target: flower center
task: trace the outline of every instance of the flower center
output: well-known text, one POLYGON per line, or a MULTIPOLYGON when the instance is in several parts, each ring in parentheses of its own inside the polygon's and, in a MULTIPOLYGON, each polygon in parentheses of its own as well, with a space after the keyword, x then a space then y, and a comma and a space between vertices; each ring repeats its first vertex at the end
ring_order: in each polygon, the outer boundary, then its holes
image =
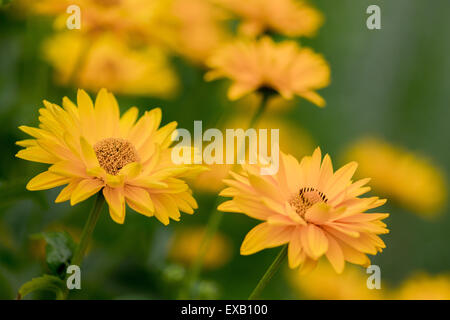
POLYGON ((299 215, 303 217, 308 209, 318 202, 327 202, 328 200, 324 193, 311 187, 301 188, 298 195, 293 196, 289 201, 289 203, 296 211, 299 215))
POLYGON ((117 175, 122 168, 129 163, 138 161, 138 156, 137 152, 135 148, 131 143, 124 139, 116 138, 107 138, 97 142, 94 146, 94 150, 97 158, 101 167, 108 173, 113 175, 117 175))

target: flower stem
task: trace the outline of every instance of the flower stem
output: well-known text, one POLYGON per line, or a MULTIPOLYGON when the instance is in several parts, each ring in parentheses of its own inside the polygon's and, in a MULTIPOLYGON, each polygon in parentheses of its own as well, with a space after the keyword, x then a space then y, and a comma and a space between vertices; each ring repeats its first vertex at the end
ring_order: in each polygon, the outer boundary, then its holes
MULTIPOLYGON (((98 220, 100 216, 101 210, 105 202, 104 195, 100 192, 98 192, 97 197, 95 201, 94 207, 92 208, 84 227, 81 236, 80 241, 76 249, 70 264, 80 266, 84 257, 87 248, 98 220)), ((67 289, 63 298, 67 298, 68 292, 67 289)))
MULTIPOLYGON (((185 284, 180 290, 179 299, 187 299, 191 297, 192 289, 193 286, 197 281, 202 269, 204 258, 213 237, 217 231, 221 222, 223 215, 216 209, 220 203, 220 199, 218 196, 214 202, 214 206, 206 226, 206 230, 200 246, 199 252, 187 273, 185 284)), ((262 98, 259 106, 249 123, 247 129, 251 128, 257 124, 267 107, 267 103, 273 92, 268 91, 261 91, 262 98)), ((239 149, 245 147, 245 140, 239 148, 239 149)))
POLYGON ((259 281, 257 285, 248 298, 248 300, 253 300, 258 297, 271 279, 278 269, 279 267, 282 263, 287 255, 287 250, 288 246, 284 244, 284 246, 263 276, 259 281))

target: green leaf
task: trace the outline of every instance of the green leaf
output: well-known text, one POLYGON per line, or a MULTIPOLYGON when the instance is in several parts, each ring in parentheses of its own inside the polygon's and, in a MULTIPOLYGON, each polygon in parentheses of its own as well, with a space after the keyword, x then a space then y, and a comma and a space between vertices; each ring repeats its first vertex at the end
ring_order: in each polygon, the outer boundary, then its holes
POLYGON ((69 265, 73 255, 76 248, 76 244, 70 235, 66 232, 49 232, 47 233, 41 233, 34 236, 34 238, 42 238, 47 242, 46 249, 46 261, 49 268, 52 273, 60 277, 60 278, 64 278, 65 276, 66 269, 69 265))
POLYGON ((66 286, 63 280, 62 280, 57 277, 49 275, 43 275, 42 277, 34 278, 30 281, 23 284, 19 290, 17 298, 19 300, 21 299, 30 293, 36 291, 49 291, 55 293, 57 301, 64 299, 64 293, 66 289, 66 286))

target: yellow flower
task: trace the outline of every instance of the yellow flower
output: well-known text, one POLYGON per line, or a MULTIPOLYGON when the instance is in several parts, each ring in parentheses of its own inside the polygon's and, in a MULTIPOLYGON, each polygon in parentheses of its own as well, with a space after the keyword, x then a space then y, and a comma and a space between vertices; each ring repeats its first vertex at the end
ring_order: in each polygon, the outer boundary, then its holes
POLYGON ((21 130, 33 137, 16 143, 25 148, 19 151, 16 156, 26 160, 50 164, 48 170, 34 177, 27 185, 27 190, 42 190, 67 185, 58 195, 56 202, 70 201, 72 206, 101 191, 107 201, 111 218, 118 223, 123 223, 125 219, 125 204, 139 213, 150 217, 154 216, 166 226, 169 222, 169 218, 178 221, 180 217, 180 211, 192 214, 197 205, 188 186, 181 178, 199 171, 200 167, 174 165, 171 160, 171 135, 177 124, 172 122, 159 129, 162 115, 160 109, 154 109, 146 113, 136 122, 139 110, 134 106, 120 117, 118 104, 112 94, 103 89, 98 94, 94 104, 88 95, 82 90, 78 91, 76 106, 66 96, 63 100, 63 108, 55 104, 44 101, 45 108, 40 109, 39 128, 20 126, 21 130))
POLYGON ((72 81, 76 86, 95 91, 104 87, 116 93, 139 95, 151 95, 165 98, 173 96, 176 92, 178 85, 178 79, 176 74, 172 69, 168 58, 164 51, 157 47, 147 46, 141 49, 131 49, 110 35, 99 37, 90 44, 89 40, 81 34, 70 32, 57 34, 44 43, 44 53, 46 60, 55 68, 55 78, 58 83, 65 85, 72 81))
MULTIPOLYGON (((279 129, 279 139, 280 149, 284 150, 289 153, 299 157, 311 153, 314 149, 314 145, 312 138, 308 133, 293 122, 275 117, 268 117, 260 119, 256 129, 268 129, 268 143, 270 146, 270 129, 279 129)), ((227 178, 230 171, 234 165, 228 164, 213 164, 207 166, 210 170, 200 173, 192 182, 193 189, 198 191, 217 193, 224 187, 223 179, 227 178)), ((226 129, 230 129, 247 128, 250 118, 247 116, 241 114, 236 116, 233 120, 225 124, 222 129, 224 133, 226 129)), ((224 145, 223 154, 226 154, 226 145, 224 145)))
MULTIPOLYGON (((176 232, 175 236, 171 244, 169 253, 169 257, 174 260, 188 265, 192 263, 198 256, 201 245, 204 238, 204 233, 205 231, 203 227, 192 227, 188 228, 184 228, 176 232)), ((215 233, 204 256, 203 264, 204 268, 213 269, 219 268, 227 263, 231 257, 231 244, 229 238, 221 233, 215 233)))
POLYGON ((382 205, 386 202, 376 197, 362 198, 358 197, 371 189, 365 186, 370 179, 364 179, 354 182, 351 179, 357 167, 354 161, 334 172, 330 158, 327 154, 322 161, 321 152, 317 147, 312 156, 304 157, 300 163, 293 157, 280 152, 280 163, 278 173, 272 176, 260 174, 261 165, 243 165, 244 172, 240 174, 231 172, 233 178, 224 181, 227 186, 219 195, 234 198, 219 205, 220 211, 243 213, 253 218, 264 221, 251 230, 244 239, 241 248, 241 254, 246 255, 252 254, 266 248, 276 247, 288 243, 288 258, 290 267, 295 268, 302 264, 302 272, 314 268, 319 258, 325 255, 338 274, 343 271, 346 262, 367 266, 371 263, 366 254, 376 255, 386 246, 377 234, 389 233, 386 226, 381 220, 389 215, 384 213, 366 213, 365 211, 382 205))
POLYGON ((406 300, 450 300, 450 275, 446 274, 442 274, 434 276, 431 276, 424 273, 418 273, 413 276, 404 282, 398 290, 394 294, 393 299, 406 300))
POLYGON ((205 75, 206 80, 211 80, 223 77, 231 79, 233 83, 228 92, 229 99, 236 100, 249 93, 262 89, 271 89, 276 91, 286 99, 290 99, 297 95, 306 99, 319 106, 325 106, 324 98, 317 94, 316 90, 328 86, 330 79, 330 72, 328 64, 321 55, 314 52, 308 48, 300 48, 295 41, 286 41, 279 43, 274 43, 268 36, 259 40, 251 42, 240 41, 226 46, 218 50, 207 63, 212 70, 205 75))
POLYGON ((318 28, 322 25, 323 21, 322 15, 319 11, 308 5, 306 1, 288 0, 248 0, 244 1, 238 0, 216 0, 221 4, 243 19, 243 22, 239 30, 244 34, 250 36, 254 36, 272 31, 289 36, 297 37, 300 36, 314 36, 318 28))
POLYGON ((173 30, 173 41, 167 41, 173 51, 195 63, 200 64, 204 64, 206 59, 221 45, 229 40, 231 36, 224 25, 224 13, 209 0, 172 0, 172 4, 170 14, 173 15, 174 22, 172 26, 173 30))
POLYGON ((345 156, 349 159, 353 159, 360 163, 360 174, 366 176, 371 176, 373 179, 372 184, 375 190, 395 200, 404 207, 425 217, 431 217, 438 213, 446 203, 447 187, 444 173, 438 168, 428 159, 422 155, 416 154, 378 139, 372 138, 366 138, 358 141, 350 147, 345 156))
POLYGON ((95 36, 105 33, 110 33, 117 37, 127 41, 136 41, 145 42, 165 39, 168 31, 160 22, 165 20, 165 16, 169 4, 169 0, 148 1, 150 0, 42 0, 38 1, 30 0, 20 0, 20 8, 32 14, 43 15, 49 15, 55 17, 54 25, 56 29, 61 30, 65 29, 67 20, 69 15, 66 11, 70 5, 77 5, 80 9, 80 32, 86 35, 95 36))
POLYGON ((369 275, 359 268, 353 266, 347 267, 341 275, 337 276, 334 271, 330 266, 323 263, 319 263, 317 268, 308 274, 304 275, 289 270, 288 275, 289 281, 300 297, 310 299, 339 300, 364 300, 385 299, 385 285, 381 284, 381 290, 368 289, 367 284, 367 279, 369 275))

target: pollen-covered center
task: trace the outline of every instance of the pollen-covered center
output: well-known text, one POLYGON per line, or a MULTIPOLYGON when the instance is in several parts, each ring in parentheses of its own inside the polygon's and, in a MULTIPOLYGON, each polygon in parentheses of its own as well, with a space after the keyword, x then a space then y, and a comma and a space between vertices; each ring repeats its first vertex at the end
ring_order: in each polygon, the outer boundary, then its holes
POLYGON ((289 200, 289 204, 294 208, 299 215, 303 217, 307 210, 315 204, 319 202, 329 202, 324 193, 311 187, 301 188, 298 194, 294 196, 289 200))
POLYGON ((97 142, 94 146, 94 150, 97 158, 101 167, 108 173, 113 175, 117 175, 122 168, 129 163, 138 161, 138 156, 137 152, 135 148, 131 143, 124 139, 116 138, 107 138, 97 142))

